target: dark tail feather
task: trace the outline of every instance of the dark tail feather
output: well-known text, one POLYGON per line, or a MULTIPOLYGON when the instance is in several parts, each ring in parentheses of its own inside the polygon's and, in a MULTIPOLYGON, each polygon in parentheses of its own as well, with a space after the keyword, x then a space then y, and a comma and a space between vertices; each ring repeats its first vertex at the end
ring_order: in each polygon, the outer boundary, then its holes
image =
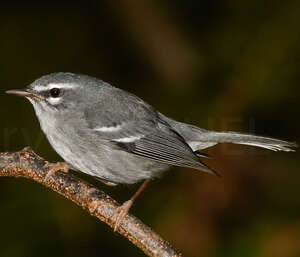
POLYGON ((198 167, 194 167, 202 171, 215 175, 219 177, 221 177, 219 173, 218 173, 214 170, 209 167, 205 164, 203 163, 199 160, 199 164, 198 167))
POLYGON ((212 156, 208 154, 201 152, 198 150, 194 151, 194 153, 199 157, 208 158, 212 158, 212 156))

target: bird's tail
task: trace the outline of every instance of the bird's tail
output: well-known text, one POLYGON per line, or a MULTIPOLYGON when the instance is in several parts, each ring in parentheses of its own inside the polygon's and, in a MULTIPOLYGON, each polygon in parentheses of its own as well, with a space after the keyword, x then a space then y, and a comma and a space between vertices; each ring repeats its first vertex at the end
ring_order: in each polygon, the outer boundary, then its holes
POLYGON ((203 148, 209 147, 218 143, 230 143, 247 145, 259 147, 275 151, 284 151, 288 152, 290 151, 294 151, 293 147, 297 147, 296 143, 286 141, 267 137, 253 135, 234 132, 224 132, 206 131, 208 132, 201 133, 197 136, 189 141, 187 142, 193 150, 199 150, 203 148))
POLYGON ((164 116, 167 121, 176 131, 182 135, 191 148, 195 151, 210 147, 219 143, 230 143, 247 145, 259 147, 275 151, 284 151, 288 152, 290 151, 294 151, 293 147, 297 147, 296 143, 267 137, 259 136, 228 131, 229 132, 221 132, 211 131, 199 128, 195 126, 175 121, 171 119, 164 116))

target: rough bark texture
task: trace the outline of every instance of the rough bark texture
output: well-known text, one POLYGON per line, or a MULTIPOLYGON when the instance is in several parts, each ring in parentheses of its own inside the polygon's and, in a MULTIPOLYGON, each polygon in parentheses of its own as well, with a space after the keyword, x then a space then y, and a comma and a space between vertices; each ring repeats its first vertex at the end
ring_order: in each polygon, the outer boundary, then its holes
MULTIPOLYGON (((35 154, 30 148, 26 148, 21 151, 12 153, 0 153, 0 176, 4 176, 23 177, 34 180, 66 197, 88 211, 92 215, 96 217, 110 226, 114 228, 114 223, 111 218, 114 211, 119 205, 118 203, 102 191, 90 184, 68 173, 62 171, 58 171, 54 173, 49 173, 50 168, 47 167, 48 161, 35 154)), ((179 252, 172 247, 169 243, 164 240, 150 228, 141 222, 140 220, 129 214, 124 219, 122 223, 118 229, 118 233, 124 236, 148 255, 153 256, 167 257, 172 256, 183 256, 179 252)))

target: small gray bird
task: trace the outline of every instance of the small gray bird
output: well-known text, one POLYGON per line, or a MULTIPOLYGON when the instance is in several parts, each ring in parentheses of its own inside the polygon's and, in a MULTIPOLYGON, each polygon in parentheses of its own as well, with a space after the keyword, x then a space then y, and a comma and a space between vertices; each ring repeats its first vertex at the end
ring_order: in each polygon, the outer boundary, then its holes
POLYGON ((145 180, 141 187, 131 199, 118 208, 115 218, 115 230, 119 226, 135 199, 151 179, 156 178, 171 165, 193 168, 210 173, 217 173, 202 163, 199 157, 208 157, 199 151, 220 143, 231 143, 249 145, 260 147, 275 151, 293 151, 291 147, 296 147, 295 143, 264 137, 231 132, 220 132, 210 131, 170 119, 136 96, 115 87, 98 79, 89 76, 69 73, 53 73, 40 78, 24 89, 8 90, 7 93, 26 97, 32 103, 41 126, 50 143, 59 155, 65 160, 66 164, 54 166, 52 170, 62 169, 66 171, 71 168, 96 177, 105 183, 112 185, 123 183, 130 184, 145 180))

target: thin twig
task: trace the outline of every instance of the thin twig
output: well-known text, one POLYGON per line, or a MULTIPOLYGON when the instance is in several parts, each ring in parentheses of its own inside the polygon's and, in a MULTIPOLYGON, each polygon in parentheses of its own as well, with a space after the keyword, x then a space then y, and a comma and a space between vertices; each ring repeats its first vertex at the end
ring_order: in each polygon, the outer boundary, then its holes
MULTIPOLYGON (((76 203, 80 206, 88 211, 92 215, 96 217, 110 226, 114 228, 114 222, 112 219, 112 215, 119 204, 105 193, 92 185, 76 177, 71 174, 60 171, 48 175, 50 168, 46 166, 49 163, 35 153, 28 147, 21 151, 12 153, 0 153, 0 176, 24 177, 38 182, 45 186, 50 188, 55 191, 76 203)), ((148 255, 158 257, 183 256, 179 252, 172 247, 168 242, 164 240, 150 228, 144 224, 137 218, 129 214, 124 219, 122 223, 118 229, 118 233, 124 236, 148 255)))

